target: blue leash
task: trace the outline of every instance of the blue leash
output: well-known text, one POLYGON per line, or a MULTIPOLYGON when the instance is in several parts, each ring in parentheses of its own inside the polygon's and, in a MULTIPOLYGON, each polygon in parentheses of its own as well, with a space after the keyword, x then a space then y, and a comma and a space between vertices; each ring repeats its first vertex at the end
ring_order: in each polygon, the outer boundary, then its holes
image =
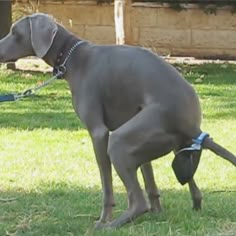
POLYGON ((4 102, 15 101, 16 100, 14 94, 9 94, 5 95, 1 95, 0 98, 0 102, 4 102))
POLYGON ((37 91, 51 83, 55 80, 62 76, 64 73, 60 71, 59 72, 48 80, 43 82, 43 83, 32 88, 26 90, 21 93, 13 93, 4 95, 0 95, 0 102, 11 102, 19 100, 23 98, 28 97, 34 95, 37 91))

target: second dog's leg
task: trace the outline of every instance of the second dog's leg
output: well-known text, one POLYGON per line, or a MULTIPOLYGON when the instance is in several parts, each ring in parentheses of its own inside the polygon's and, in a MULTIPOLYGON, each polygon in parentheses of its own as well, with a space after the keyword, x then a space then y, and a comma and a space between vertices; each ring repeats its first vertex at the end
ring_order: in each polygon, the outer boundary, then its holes
POLYGON ((149 209, 153 212, 159 213, 162 210, 159 198, 160 198, 160 194, 155 182, 152 165, 151 166, 151 162, 147 162, 149 163, 146 163, 141 166, 141 170, 144 180, 146 192, 147 192, 150 203, 151 209, 149 209))
POLYGON ((193 178, 188 182, 188 183, 193 203, 193 209, 196 210, 200 210, 201 208, 202 196, 201 192, 198 187, 193 178))
MULTIPOLYGON (((196 210, 200 210, 201 208, 202 198, 202 194, 195 181, 193 177, 188 183, 193 203, 193 209, 196 210)), ((195 169, 197 167, 201 157, 201 151, 197 152, 194 152, 193 155, 193 161, 195 169)))

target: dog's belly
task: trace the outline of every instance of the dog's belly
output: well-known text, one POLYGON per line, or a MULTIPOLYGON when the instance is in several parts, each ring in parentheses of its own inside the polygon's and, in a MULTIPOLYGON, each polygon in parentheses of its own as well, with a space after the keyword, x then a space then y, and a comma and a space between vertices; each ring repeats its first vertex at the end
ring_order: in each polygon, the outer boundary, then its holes
POLYGON ((112 131, 120 127, 134 116, 141 110, 141 106, 136 105, 128 110, 116 109, 113 108, 115 107, 106 107, 104 113, 104 117, 105 123, 109 130, 112 131))

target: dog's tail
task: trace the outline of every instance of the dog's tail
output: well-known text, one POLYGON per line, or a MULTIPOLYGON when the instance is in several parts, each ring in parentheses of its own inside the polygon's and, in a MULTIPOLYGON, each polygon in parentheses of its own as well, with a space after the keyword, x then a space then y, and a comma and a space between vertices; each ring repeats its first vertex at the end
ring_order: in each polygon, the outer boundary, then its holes
POLYGON ((202 145, 203 148, 206 148, 210 150, 219 156, 220 156, 225 159, 232 163, 235 167, 236 165, 236 156, 234 155, 230 152, 218 144, 214 142, 211 138, 207 137, 204 141, 202 145))

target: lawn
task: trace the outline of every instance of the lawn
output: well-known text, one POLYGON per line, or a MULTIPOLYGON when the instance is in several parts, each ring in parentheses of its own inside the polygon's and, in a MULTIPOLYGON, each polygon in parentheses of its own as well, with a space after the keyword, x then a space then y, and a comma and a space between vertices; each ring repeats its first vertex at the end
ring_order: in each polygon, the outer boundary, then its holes
MULTIPOLYGON (((236 235, 236 170, 234 166, 209 151, 204 151, 195 179, 203 193, 204 199, 203 209, 199 212, 192 211, 190 194, 187 186, 182 186, 177 182, 171 168, 172 154, 153 162, 156 180, 161 191, 161 199, 164 210, 160 215, 147 214, 139 218, 132 223, 117 230, 107 230, 94 232, 93 223, 100 213, 102 195, 99 175, 90 140, 87 132, 73 111, 68 85, 63 81, 58 81, 42 90, 35 96, 27 98, 21 101, 0 104, 0 167, 0 235, 17 236, 50 236, 110 235, 170 236, 231 236, 236 235)), ((236 65, 222 64, 206 64, 202 65, 176 65, 196 89, 200 97, 203 113, 203 120, 202 129, 210 133, 215 140, 236 154, 236 65)), ((51 75, 14 72, 0 70, 0 94, 18 91, 31 87, 39 81, 46 80, 51 75)), ((118 216, 127 206, 125 190, 118 176, 113 171, 114 181, 115 197, 117 205, 114 209, 114 215, 118 216)))

